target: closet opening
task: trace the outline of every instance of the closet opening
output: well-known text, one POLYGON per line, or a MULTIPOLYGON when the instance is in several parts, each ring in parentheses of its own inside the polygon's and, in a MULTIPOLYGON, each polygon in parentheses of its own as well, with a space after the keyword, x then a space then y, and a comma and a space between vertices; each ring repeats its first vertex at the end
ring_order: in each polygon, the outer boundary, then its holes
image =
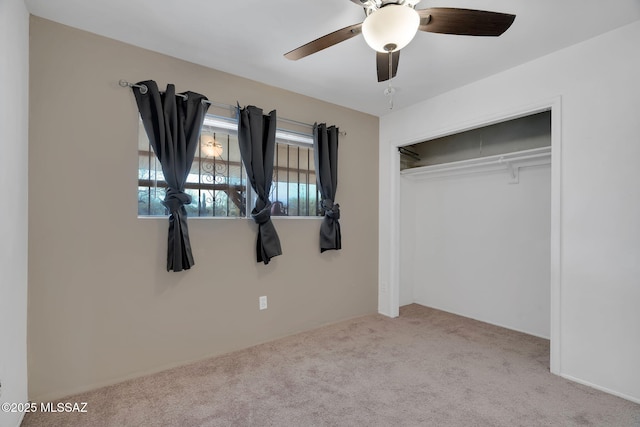
POLYGON ((417 303, 547 339, 551 339, 552 298, 551 294, 552 234, 552 117, 550 109, 525 116, 399 147, 400 156, 399 205, 399 304, 417 303))

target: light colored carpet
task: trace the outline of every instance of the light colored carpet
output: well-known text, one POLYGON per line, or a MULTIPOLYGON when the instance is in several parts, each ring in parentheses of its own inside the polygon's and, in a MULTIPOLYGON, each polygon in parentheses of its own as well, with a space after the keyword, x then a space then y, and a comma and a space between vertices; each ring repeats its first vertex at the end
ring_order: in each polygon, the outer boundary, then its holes
POLYGON ((640 405, 568 381, 548 373, 549 341, 413 304, 402 308, 400 318, 394 319, 373 315, 346 321, 240 351, 90 392, 65 398, 64 402, 88 402, 87 413, 27 414, 22 426, 393 426, 640 426, 640 405))

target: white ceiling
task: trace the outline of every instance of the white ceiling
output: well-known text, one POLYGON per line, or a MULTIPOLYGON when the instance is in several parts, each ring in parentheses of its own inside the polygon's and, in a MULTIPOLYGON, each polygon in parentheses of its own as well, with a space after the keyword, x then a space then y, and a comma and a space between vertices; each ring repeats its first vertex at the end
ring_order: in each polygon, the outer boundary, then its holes
MULTIPOLYGON (((387 82, 377 83, 374 51, 367 46, 361 35, 297 61, 286 60, 283 54, 320 36, 363 20, 363 8, 348 0, 24 0, 29 10, 34 15, 189 61, 382 117, 390 111, 384 92, 387 82)), ((419 32, 409 46, 402 50, 397 77, 392 81, 396 90, 395 109, 401 108, 502 71, 640 19, 640 0, 423 0, 416 8, 441 6, 488 10, 516 14, 516 19, 511 28, 499 38, 456 36, 419 32)))

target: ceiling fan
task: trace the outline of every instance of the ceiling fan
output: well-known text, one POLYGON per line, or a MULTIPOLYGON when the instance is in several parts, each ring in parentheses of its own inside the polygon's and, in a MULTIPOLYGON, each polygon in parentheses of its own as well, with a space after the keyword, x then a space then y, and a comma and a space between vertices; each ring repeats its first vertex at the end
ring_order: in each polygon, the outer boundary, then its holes
POLYGON ((458 35, 479 36, 500 36, 509 28, 515 19, 515 15, 488 11, 454 8, 437 7, 422 9, 414 9, 421 0, 350 0, 364 8, 365 18, 363 22, 340 29, 301 46, 283 55, 290 60, 297 60, 349 39, 362 33, 368 45, 376 51, 377 76, 380 83, 396 76, 400 52, 413 38, 418 30, 427 32, 458 35))

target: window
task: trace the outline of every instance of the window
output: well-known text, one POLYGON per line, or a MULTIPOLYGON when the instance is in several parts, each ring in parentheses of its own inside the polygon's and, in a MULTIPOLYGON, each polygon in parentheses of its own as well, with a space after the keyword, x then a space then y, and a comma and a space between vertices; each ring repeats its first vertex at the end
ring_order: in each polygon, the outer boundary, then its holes
MULTIPOLYGON (((185 187, 185 192, 192 196, 192 203, 185 206, 190 217, 234 217, 239 218, 247 216, 247 197, 251 198, 252 192, 241 160, 237 137, 237 120, 207 114, 200 136, 200 140, 185 187)), ((272 216, 317 216, 321 214, 318 201, 320 200, 316 182, 312 141, 312 135, 278 129, 276 135, 276 148, 274 158, 273 184, 271 190, 272 216)), ((164 216, 169 214, 161 202, 165 196, 167 184, 164 180, 161 167, 149 143, 147 135, 140 121, 138 149, 138 216, 164 216)))

